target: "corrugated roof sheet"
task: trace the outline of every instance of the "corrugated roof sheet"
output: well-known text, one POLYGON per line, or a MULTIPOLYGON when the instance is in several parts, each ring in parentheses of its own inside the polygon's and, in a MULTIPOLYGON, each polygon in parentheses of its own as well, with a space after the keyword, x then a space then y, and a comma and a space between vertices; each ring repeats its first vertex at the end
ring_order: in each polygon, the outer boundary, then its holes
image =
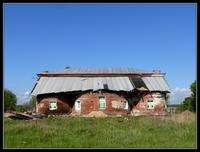
POLYGON ((150 77, 142 77, 142 79, 147 87, 150 91, 170 91, 166 81, 164 78, 165 77, 159 76, 154 76, 150 77))
POLYGON ((107 89, 115 91, 130 91, 134 89, 128 77, 40 77, 39 82, 38 80, 37 84, 32 93, 32 95, 44 94, 49 93, 69 92, 72 91, 82 91, 91 90, 96 91, 102 89, 107 89))
POLYGON ((68 68, 61 71, 49 72, 49 74, 127 74, 144 73, 154 73, 151 71, 147 71, 138 69, 130 68, 78 68, 74 67, 72 68, 68 68))

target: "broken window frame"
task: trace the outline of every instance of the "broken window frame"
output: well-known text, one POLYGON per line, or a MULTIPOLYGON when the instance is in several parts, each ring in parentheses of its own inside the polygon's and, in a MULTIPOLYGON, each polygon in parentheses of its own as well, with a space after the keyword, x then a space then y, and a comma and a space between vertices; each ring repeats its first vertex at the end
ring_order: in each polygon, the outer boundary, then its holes
POLYGON ((124 109, 127 110, 128 110, 129 107, 128 102, 126 99, 124 102, 124 109))
POLYGON ((50 99, 49 104, 49 110, 52 111, 57 110, 58 106, 57 105, 57 101, 54 97, 53 99, 50 99), (54 102, 55 106, 54 104, 55 107, 51 107, 54 105, 52 105, 54 102))
POLYGON ((75 109, 76 111, 80 111, 81 109, 81 101, 80 100, 76 100, 75 103, 75 109))
POLYGON ((154 108, 154 101, 152 100, 148 100, 147 103, 147 109, 149 110, 153 110, 154 108))

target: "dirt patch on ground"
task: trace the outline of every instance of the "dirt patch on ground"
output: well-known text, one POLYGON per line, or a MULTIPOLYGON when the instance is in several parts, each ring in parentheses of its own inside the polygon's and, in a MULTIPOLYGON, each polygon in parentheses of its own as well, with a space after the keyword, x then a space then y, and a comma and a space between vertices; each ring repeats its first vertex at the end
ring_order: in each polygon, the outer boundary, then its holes
POLYGON ((190 111, 187 110, 179 114, 174 114, 176 115, 171 116, 171 120, 178 123, 190 122, 191 120, 195 119, 195 113, 194 113, 190 111))
POLYGON ((72 112, 68 115, 71 117, 74 117, 81 116, 80 113, 72 112))
POLYGON ((107 116, 104 112, 100 111, 94 111, 90 112, 87 116, 88 117, 107 117, 107 116))
POLYGON ((7 117, 11 116, 15 114, 9 112, 5 112, 4 115, 5 118, 9 118, 7 117))

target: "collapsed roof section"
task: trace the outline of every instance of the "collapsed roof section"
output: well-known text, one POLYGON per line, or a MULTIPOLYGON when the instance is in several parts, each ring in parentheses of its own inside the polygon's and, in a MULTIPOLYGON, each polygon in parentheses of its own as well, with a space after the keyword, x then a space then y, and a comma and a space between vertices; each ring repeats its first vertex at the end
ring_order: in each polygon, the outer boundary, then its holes
POLYGON ((134 89, 134 88, 130 82, 129 78, 127 77, 41 77, 38 82, 32 93, 32 95, 42 94, 51 93, 67 92, 76 91, 82 91, 93 90, 91 91, 104 90, 123 91, 130 91, 134 89))

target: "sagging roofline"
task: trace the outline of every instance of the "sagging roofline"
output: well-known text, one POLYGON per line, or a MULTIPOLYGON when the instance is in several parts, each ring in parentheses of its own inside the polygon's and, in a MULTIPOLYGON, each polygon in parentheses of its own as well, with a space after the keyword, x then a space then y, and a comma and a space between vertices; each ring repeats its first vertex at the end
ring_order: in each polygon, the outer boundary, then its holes
POLYGON ((165 76, 165 73, 143 73, 127 74, 120 74, 122 73, 116 74, 118 73, 114 74, 60 74, 44 73, 38 73, 37 76, 40 77, 66 77, 64 76, 69 77, 119 77, 126 76, 124 77, 140 76, 145 76, 143 77, 148 76, 165 76))

